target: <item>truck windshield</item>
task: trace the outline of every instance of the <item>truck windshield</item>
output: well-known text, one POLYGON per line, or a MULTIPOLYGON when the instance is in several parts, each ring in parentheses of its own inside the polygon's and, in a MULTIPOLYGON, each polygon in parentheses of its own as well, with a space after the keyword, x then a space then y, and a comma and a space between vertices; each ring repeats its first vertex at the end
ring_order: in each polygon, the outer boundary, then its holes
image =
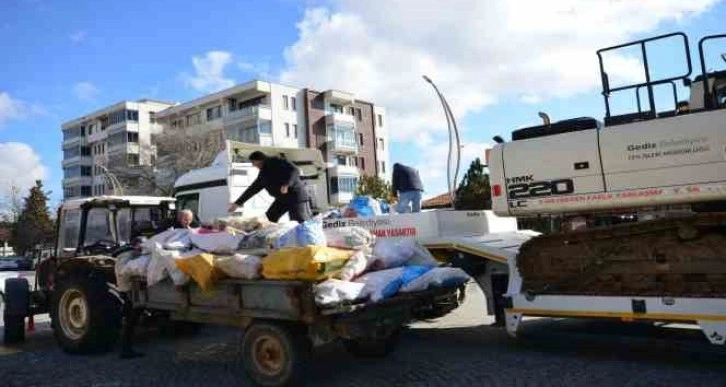
POLYGON ((92 245, 99 241, 108 241, 115 242, 116 240, 113 234, 114 231, 111 227, 111 215, 107 208, 93 208, 88 211, 86 229, 86 234, 84 240, 84 246, 92 245))
POLYGON ((119 244, 129 243, 134 238, 140 236, 147 236, 151 235, 161 227, 164 222, 164 213, 159 207, 134 207, 132 208, 122 208, 117 212, 116 219, 119 237, 119 244))

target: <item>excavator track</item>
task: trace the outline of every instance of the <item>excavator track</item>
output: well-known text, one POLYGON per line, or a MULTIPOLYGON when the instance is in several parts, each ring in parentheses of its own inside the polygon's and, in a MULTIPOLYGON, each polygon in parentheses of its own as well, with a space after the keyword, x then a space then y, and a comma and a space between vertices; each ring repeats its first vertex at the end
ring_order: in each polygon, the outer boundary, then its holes
POLYGON ((587 295, 610 296, 635 296, 688 297, 717 298, 726 296, 726 213, 711 213, 617 225, 612 227, 538 236, 521 245, 517 260, 518 269, 523 281, 523 290, 531 294, 587 295))

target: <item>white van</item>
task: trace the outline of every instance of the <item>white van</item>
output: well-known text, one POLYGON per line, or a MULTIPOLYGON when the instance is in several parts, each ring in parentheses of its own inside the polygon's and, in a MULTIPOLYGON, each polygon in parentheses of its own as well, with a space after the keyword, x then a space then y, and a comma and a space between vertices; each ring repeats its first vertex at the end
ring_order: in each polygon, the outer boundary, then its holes
MULTIPOLYGON (((258 171, 249 160, 249 155, 255 151, 261 151, 270 156, 277 156, 287 159, 299 168, 301 177, 310 195, 313 210, 321 212, 328 209, 328 191, 326 173, 326 165, 319 150, 303 148, 281 148, 227 141, 225 150, 221 152, 210 166, 192 170, 178 178, 174 187, 178 209, 191 209, 199 221, 206 223, 226 215, 229 204, 235 200, 250 186, 257 176, 258 171)), ((246 216, 264 215, 274 199, 264 189, 243 205, 242 213, 246 216)), ((287 213, 280 221, 289 221, 287 213)))

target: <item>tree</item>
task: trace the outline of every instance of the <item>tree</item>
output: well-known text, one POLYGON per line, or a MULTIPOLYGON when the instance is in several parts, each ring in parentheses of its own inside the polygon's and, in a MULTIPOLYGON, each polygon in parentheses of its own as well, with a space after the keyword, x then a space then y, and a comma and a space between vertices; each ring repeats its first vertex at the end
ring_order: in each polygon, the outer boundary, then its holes
POLYGON ((213 131, 199 134, 188 134, 172 132, 167 132, 153 136, 154 145, 148 144, 140 145, 140 155, 144 157, 139 160, 138 165, 131 165, 125 160, 109 160, 107 170, 115 176, 125 190, 124 194, 154 194, 168 196, 173 194, 175 181, 182 175, 194 169, 205 167, 212 163, 220 151, 224 150, 225 142, 224 131, 213 131))
POLYGON ((375 199, 384 200, 390 203, 394 201, 391 185, 385 180, 378 176, 363 175, 359 180, 356 192, 357 195, 366 196, 370 196, 375 199))
POLYGON ((471 163, 467 172, 464 176, 461 183, 457 189, 455 195, 455 201, 454 205, 456 210, 474 210, 491 209, 491 193, 489 176, 484 170, 484 166, 478 158, 471 163))
POLYGON ((38 244, 51 244, 54 239, 54 223, 51 219, 47 204, 49 199, 50 192, 43 191, 43 185, 40 180, 36 180, 36 185, 30 189, 29 196, 24 199, 24 204, 23 209, 17 221, 14 226, 12 236, 12 245, 17 254, 23 255, 29 252, 38 244))

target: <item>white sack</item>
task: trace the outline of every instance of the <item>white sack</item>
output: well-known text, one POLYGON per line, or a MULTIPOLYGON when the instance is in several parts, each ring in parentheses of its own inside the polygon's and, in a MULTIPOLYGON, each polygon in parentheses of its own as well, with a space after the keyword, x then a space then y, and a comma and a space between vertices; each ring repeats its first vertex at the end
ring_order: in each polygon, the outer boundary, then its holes
POLYGON ((317 305, 323 306, 353 301, 362 298, 363 291, 365 284, 361 283, 345 281, 334 279, 330 279, 314 286, 314 291, 315 301, 317 305))
POLYGON ((223 257, 214 260, 214 265, 224 273, 230 277, 235 278, 248 279, 248 280, 260 278, 261 264, 261 258, 257 256, 251 255, 234 254, 233 256, 223 257))
POLYGON ((234 235, 227 232, 217 232, 215 233, 206 233, 208 234, 192 233, 189 234, 192 244, 197 247, 205 251, 216 254, 232 254, 233 251, 237 250, 240 243, 244 237, 242 234, 234 235))
POLYGON ((343 227, 339 228, 329 228, 324 230, 328 247, 334 247, 348 249, 358 250, 369 247, 375 242, 375 236, 365 229, 360 227, 343 227))

